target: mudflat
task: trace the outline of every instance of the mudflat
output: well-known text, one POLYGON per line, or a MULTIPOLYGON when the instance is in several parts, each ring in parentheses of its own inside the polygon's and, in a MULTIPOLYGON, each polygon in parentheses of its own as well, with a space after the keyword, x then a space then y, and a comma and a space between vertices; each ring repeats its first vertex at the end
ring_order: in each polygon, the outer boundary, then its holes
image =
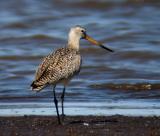
POLYGON ((63 125, 58 125, 56 116, 30 116, 10 117, 0 117, 0 136, 137 136, 160 136, 160 117, 132 117, 116 115, 114 116, 66 116, 63 125))

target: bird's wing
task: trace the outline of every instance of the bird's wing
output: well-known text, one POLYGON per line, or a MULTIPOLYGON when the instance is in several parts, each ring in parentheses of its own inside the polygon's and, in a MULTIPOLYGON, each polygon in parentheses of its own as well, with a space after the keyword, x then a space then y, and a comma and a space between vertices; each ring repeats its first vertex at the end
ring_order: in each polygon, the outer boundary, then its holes
POLYGON ((40 65, 36 73, 36 80, 40 80, 38 81, 41 85, 41 83, 45 84, 48 83, 52 83, 57 82, 62 79, 68 78, 73 75, 80 70, 81 60, 79 52, 76 51, 71 49, 66 48, 62 48, 60 49, 59 49, 54 53, 50 55, 47 56, 40 65))
POLYGON ((37 80, 41 77, 44 72, 44 70, 45 72, 51 62, 52 61, 54 61, 52 59, 54 55, 54 53, 52 53, 50 54, 44 58, 43 59, 41 64, 39 65, 37 71, 36 69, 35 80, 37 80))

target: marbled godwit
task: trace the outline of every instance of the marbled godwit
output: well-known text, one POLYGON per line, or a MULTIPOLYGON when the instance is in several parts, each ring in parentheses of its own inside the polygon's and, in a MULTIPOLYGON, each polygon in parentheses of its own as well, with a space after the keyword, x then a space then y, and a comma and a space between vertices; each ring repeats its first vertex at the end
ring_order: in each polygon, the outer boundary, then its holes
POLYGON ((78 73, 79 73, 81 65, 81 56, 79 50, 79 43, 80 39, 85 39, 92 43, 101 47, 109 51, 113 52, 112 50, 104 46, 99 42, 98 42, 86 34, 86 30, 82 27, 80 26, 76 26, 71 28, 69 34, 68 39, 68 43, 66 47, 62 48, 59 49, 45 57, 42 62, 39 66, 37 71, 36 72, 35 79, 31 85, 32 89, 32 90, 39 91, 41 90, 48 85, 51 84, 53 85, 54 102, 55 104, 58 120, 58 123, 61 124, 60 115, 59 117, 58 102, 56 96, 55 89, 57 84, 59 83, 63 83, 64 86, 63 91, 61 96, 62 108, 62 116, 64 116, 64 110, 63 106, 65 91, 66 86, 72 77, 78 73))

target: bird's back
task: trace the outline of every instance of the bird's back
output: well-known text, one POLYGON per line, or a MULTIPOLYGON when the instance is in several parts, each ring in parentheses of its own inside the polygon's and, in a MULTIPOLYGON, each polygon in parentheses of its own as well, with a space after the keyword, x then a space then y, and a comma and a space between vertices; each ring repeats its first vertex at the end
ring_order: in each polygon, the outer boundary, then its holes
POLYGON ((38 91, 42 89, 48 84, 55 84, 59 82, 64 79, 67 79, 73 76, 77 73, 79 72, 81 64, 81 57, 79 51, 73 49, 67 48, 61 48, 59 49, 45 57, 42 62, 39 66, 36 72, 35 79, 31 85, 32 89, 32 90, 36 90, 38 91))

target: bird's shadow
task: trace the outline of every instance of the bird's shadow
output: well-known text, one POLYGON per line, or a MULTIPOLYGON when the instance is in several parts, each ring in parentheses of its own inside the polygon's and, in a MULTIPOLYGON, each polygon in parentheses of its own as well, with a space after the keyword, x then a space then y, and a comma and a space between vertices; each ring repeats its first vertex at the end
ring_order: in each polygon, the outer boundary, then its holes
POLYGON ((115 119, 111 119, 113 120, 105 119, 107 120, 92 120, 90 121, 78 120, 73 121, 66 123, 72 125, 72 124, 76 124, 79 125, 77 124, 88 125, 104 125, 108 123, 115 123, 119 122, 115 119))

